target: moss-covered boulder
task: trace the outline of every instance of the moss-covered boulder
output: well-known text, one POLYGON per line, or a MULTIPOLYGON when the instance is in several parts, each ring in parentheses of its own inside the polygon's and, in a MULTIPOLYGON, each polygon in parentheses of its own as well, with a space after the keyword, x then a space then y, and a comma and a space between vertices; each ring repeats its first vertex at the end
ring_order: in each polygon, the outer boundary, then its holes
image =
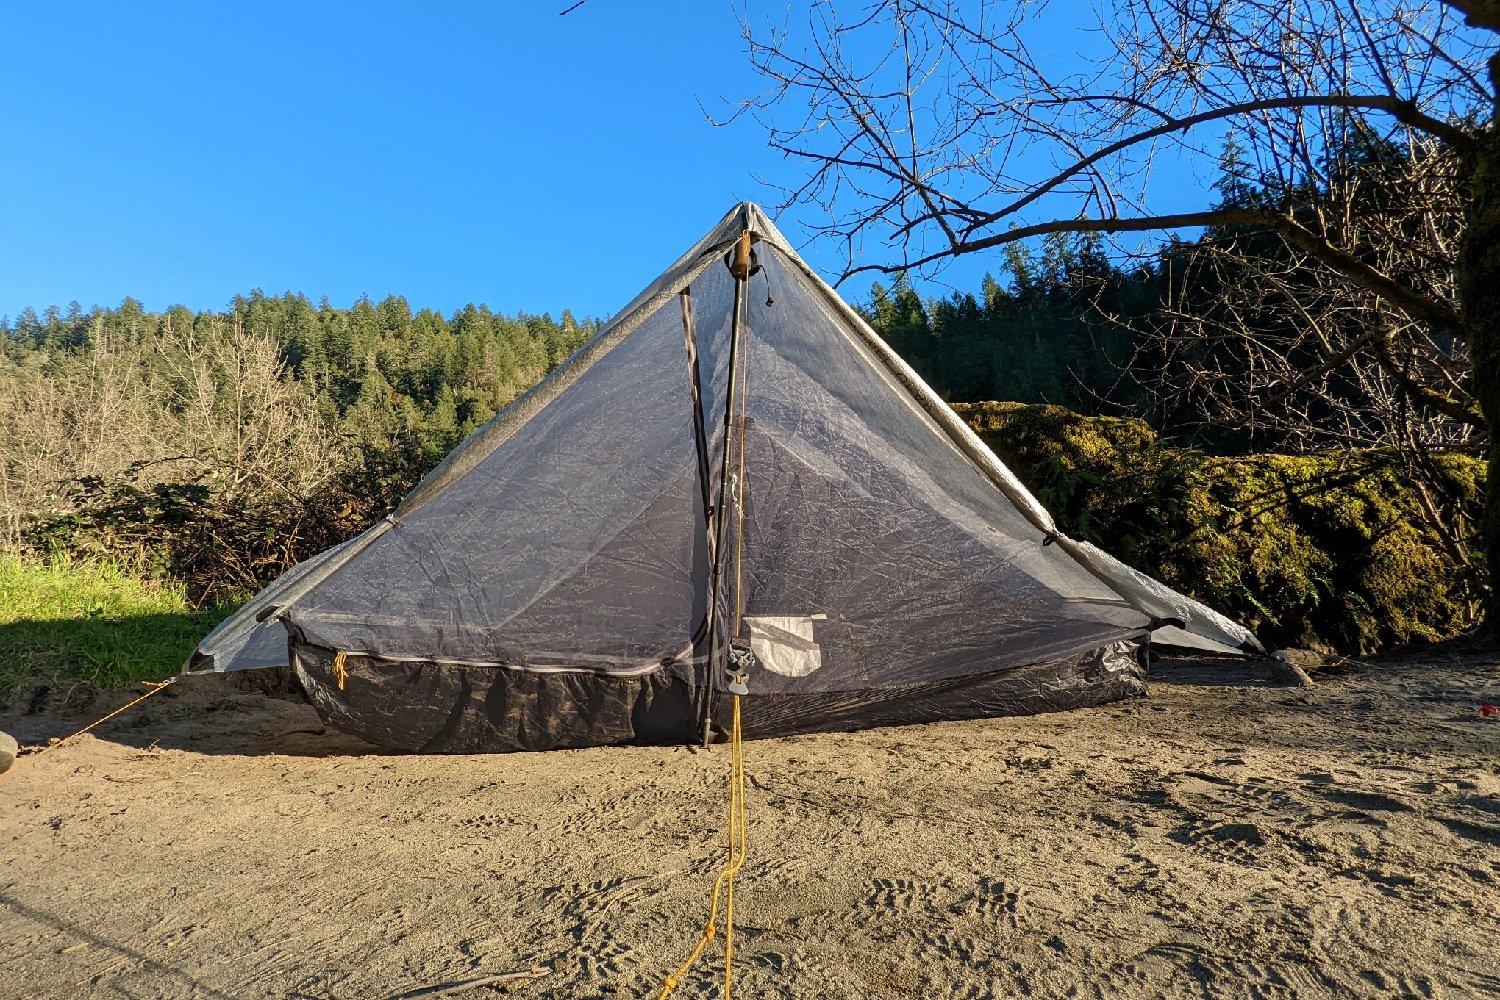
POLYGON ((1425 476, 1413 477, 1402 455, 1381 451, 1292 455, 1213 456, 1164 444, 1143 420, 1084 417, 1060 407, 981 402, 954 407, 1030 487, 1071 535, 1092 541, 1126 561, 1247 624, 1272 646, 1298 645, 1356 655, 1400 643, 1449 638, 1471 626, 1477 618, 1481 560, 1467 546, 1482 498, 1484 467, 1480 460, 1457 454, 1427 456, 1425 476))

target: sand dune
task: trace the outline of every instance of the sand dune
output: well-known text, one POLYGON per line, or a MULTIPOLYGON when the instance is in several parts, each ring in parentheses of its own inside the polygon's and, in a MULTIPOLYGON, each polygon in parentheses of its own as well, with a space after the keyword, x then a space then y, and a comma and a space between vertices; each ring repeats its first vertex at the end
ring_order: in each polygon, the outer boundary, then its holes
MULTIPOLYGON (((1491 659, 1448 657, 1357 664, 1306 689, 1276 686, 1263 664, 1158 663, 1151 698, 1070 714, 758 741, 747 744, 751 853, 737 893, 737 996, 753 998, 1500 996, 1500 722, 1476 716, 1483 700, 1500 700, 1500 670, 1491 659)), ((547 975, 511 984, 511 996, 574 998, 651 997, 700 932, 709 882, 721 860, 727 748, 607 749, 489 757, 391 756, 328 732, 304 704, 198 680, 183 683, 93 736, 20 762, 0 780, 0 997, 390 997, 431 985, 541 965, 547 975)), ((10 715, 0 726, 30 741, 65 732, 83 719, 10 715)), ((676 995, 719 997, 722 951, 714 946, 676 995)))

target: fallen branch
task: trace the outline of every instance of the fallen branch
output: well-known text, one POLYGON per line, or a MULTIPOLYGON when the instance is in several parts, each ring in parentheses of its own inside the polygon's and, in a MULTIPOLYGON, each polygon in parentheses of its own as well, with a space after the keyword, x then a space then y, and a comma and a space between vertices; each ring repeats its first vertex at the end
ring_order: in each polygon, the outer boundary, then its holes
POLYGON ((1300 650, 1278 650, 1271 654, 1270 665, 1273 676, 1300 687, 1311 687, 1316 686, 1315 682, 1301 664, 1295 661, 1300 659, 1304 662, 1311 662, 1316 657, 1310 657, 1300 650))

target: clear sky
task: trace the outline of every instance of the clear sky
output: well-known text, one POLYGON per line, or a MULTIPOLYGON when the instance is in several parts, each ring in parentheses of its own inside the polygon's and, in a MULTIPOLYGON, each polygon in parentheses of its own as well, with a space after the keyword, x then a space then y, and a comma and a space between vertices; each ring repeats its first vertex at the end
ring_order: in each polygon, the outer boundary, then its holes
MULTIPOLYGON (((360 295, 404 294, 413 305, 450 311, 472 300, 501 310, 605 316, 626 302, 738 200, 774 201, 757 177, 794 181, 797 168, 768 150, 754 121, 713 128, 704 118, 764 86, 748 66, 736 5, 726 0, 592 0, 565 17, 558 14, 574 0, 526 0, 501 3, 165 3, 17 4, 7 9, 0 85, 0 316, 55 304, 116 305, 129 294, 154 310, 179 302, 195 309, 222 308, 236 293, 299 291, 346 307, 360 295)), ((809 261, 828 275, 842 263, 835 248, 811 247, 809 261)), ((995 261, 973 261, 950 277, 974 282, 995 261)), ((802 239, 795 219, 781 220, 794 244, 802 239)), ((857 278, 845 292, 858 299, 869 287, 857 278)))

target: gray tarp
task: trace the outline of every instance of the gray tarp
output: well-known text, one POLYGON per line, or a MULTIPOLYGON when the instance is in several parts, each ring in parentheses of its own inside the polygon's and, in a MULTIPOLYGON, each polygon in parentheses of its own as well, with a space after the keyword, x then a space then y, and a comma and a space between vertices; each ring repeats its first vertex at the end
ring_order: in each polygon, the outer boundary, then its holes
POLYGON ((756 207, 739 207, 560 369, 465 442, 410 495, 390 520, 287 574, 200 645, 195 667, 219 670, 268 665, 291 631, 295 646, 359 656, 362 662, 623 678, 655 676, 696 689, 716 675, 706 664, 713 535, 720 514, 704 508, 719 496, 735 283, 722 255, 746 225, 756 235, 759 272, 748 281, 741 343, 743 387, 729 431, 725 548, 720 589, 724 628, 747 640, 759 658, 753 689, 768 696, 910 689, 1070 660, 1162 628, 1205 649, 1254 646, 1248 631, 1058 530, 1048 514, 966 426, 800 261, 756 207))

